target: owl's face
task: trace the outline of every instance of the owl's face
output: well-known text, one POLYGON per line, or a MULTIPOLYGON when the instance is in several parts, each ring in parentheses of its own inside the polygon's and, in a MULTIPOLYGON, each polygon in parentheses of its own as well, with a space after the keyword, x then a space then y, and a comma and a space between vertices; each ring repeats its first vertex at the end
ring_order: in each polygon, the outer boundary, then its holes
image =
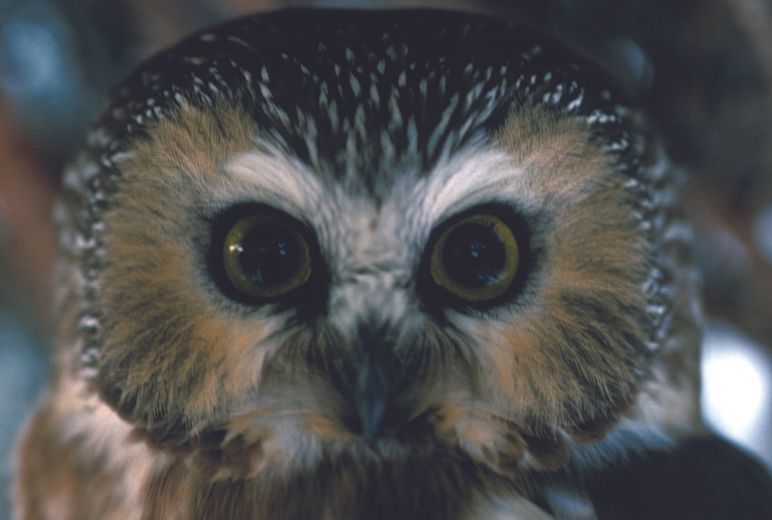
POLYGON ((265 471, 293 471, 354 453, 383 458, 442 452, 500 474, 524 467, 548 468, 563 463, 574 444, 596 440, 635 411, 670 310, 661 303, 663 259, 657 240, 664 224, 649 196, 657 177, 647 169, 647 152, 629 114, 583 64, 530 31, 487 20, 450 15, 331 13, 318 18, 286 13, 249 19, 197 36, 134 74, 102 123, 113 135, 102 146, 100 173, 80 173, 88 187, 78 218, 89 242, 78 265, 83 275, 81 328, 84 370, 103 399, 136 428, 143 439, 163 449, 194 449, 226 476, 256 476, 265 471), (441 27, 434 39, 423 36, 426 15, 441 27))

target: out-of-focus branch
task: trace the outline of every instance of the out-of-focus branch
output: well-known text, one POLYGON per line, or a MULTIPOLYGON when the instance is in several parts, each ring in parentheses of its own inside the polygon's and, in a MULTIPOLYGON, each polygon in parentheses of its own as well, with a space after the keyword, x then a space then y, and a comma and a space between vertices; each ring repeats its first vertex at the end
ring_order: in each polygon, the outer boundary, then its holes
MULTIPOLYGON (((0 182, 0 249, 12 274, 12 286, 4 289, 3 299, 19 298, 27 301, 45 317, 50 298, 52 263, 55 255, 53 227, 51 223, 51 211, 54 189, 41 163, 35 159, 35 150, 24 142, 16 132, 6 104, 0 97, 0 182)), ((41 324, 47 320, 41 319, 41 324)))

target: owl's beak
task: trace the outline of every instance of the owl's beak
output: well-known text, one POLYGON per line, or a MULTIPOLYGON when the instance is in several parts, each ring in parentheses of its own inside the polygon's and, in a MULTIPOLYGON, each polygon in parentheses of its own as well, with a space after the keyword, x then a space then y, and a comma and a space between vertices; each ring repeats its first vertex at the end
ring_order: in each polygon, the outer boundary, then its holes
POLYGON ((391 392, 388 361, 376 352, 366 352, 363 365, 359 374, 355 399, 357 411, 360 421, 362 435, 370 445, 378 435, 382 425, 391 392))

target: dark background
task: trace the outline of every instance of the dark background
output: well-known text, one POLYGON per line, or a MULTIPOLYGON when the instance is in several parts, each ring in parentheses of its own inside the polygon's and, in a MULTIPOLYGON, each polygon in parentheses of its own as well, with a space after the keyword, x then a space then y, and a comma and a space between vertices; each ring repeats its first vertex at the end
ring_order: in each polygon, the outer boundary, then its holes
POLYGON ((663 134, 672 159, 689 176, 684 203, 696 229, 695 255, 703 276, 707 327, 703 384, 704 409, 709 425, 772 464, 772 267, 772 3, 768 0, 499 0, 412 1, 148 0, 0 0, 0 520, 8 515, 7 487, 9 482, 13 439, 46 379, 53 317, 49 315, 55 235, 50 216, 64 161, 71 154, 111 87, 149 54, 172 43, 193 30, 236 15, 286 6, 332 6, 387 7, 424 6, 479 10, 507 17, 520 17, 548 29, 603 64, 648 111, 663 134))

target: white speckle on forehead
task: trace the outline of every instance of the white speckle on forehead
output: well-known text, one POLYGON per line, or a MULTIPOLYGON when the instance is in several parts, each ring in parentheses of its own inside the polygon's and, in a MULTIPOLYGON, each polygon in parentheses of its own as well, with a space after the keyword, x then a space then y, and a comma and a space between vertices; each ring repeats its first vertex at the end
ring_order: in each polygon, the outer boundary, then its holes
POLYGON ((350 75, 349 81, 353 95, 356 97, 359 97, 361 90, 361 86, 358 79, 354 75, 350 75))
POLYGON ((327 112, 330 120, 330 124, 333 131, 338 131, 340 124, 340 118, 339 118, 337 102, 333 100, 329 103, 329 107, 327 112))
POLYGON ((271 91, 267 85, 261 82, 259 84, 258 82, 258 87, 262 96, 265 100, 269 100, 271 99, 273 95, 271 91))
POLYGON ((377 87, 373 82, 370 87, 370 98, 374 105, 374 106, 378 107, 380 104, 380 96, 377 87))
MULTIPOLYGON (((440 121, 432 132, 427 143, 427 148, 430 154, 434 154, 436 150, 436 147, 440 139, 448 128, 451 118, 457 107, 459 98, 458 94, 455 94, 451 99, 442 114, 440 121)), ((446 140, 446 144, 451 141, 446 140)))
POLYGON ((526 51, 521 55, 529 61, 541 53, 542 49, 541 45, 536 45, 526 51))
POLYGON ((566 109, 569 112, 576 110, 581 107, 584 99, 584 91, 585 90, 581 89, 577 97, 567 104, 566 109))
POLYGON ((394 46, 388 46, 385 50, 387 56, 392 62, 396 62, 398 56, 397 51, 394 46))
POLYGON ((361 105, 359 105, 356 110, 354 116, 354 122, 356 131, 358 132, 361 138, 366 138, 368 133, 366 115, 365 108, 361 105))
POLYGON ((484 87, 484 83, 477 83, 474 87, 470 89, 466 96, 464 110, 468 110, 472 105, 480 96, 482 92, 484 87))
POLYGON ((562 97, 562 93, 559 89, 553 92, 545 93, 542 99, 543 103, 550 105, 557 105, 562 97))
POLYGON ((403 122, 401 111, 398 105, 398 91, 394 90, 391 95, 389 99, 389 106, 391 114, 391 119, 389 123, 390 128, 395 129, 400 128, 403 122))
POLYGON ((386 162, 392 162, 396 156, 396 152, 393 141, 387 130, 382 129, 380 133, 380 143, 382 150, 383 155, 386 162))
POLYGON ((603 124, 616 121, 615 120, 614 116, 605 112, 601 110, 594 110, 586 119, 588 124, 603 124))
POLYGON ((246 48, 250 50, 254 50, 253 47, 244 40, 236 36, 231 35, 228 35, 226 39, 230 42, 235 43, 246 48))
POLYGON ((204 58, 196 56, 187 56, 182 59, 186 62, 195 66, 197 66, 202 64, 206 61, 204 58))

